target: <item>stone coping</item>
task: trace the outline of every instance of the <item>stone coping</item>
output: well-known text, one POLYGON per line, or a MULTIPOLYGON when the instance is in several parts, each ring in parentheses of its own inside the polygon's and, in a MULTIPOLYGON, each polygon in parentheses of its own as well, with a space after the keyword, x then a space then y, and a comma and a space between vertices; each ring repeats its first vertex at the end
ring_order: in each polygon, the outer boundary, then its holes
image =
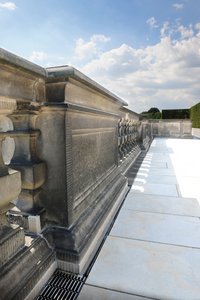
POLYGON ((42 67, 12 53, 4 49, 0 48, 0 63, 7 64, 29 72, 37 74, 38 76, 45 77, 49 83, 53 78, 53 81, 62 79, 67 80, 70 78, 74 79, 79 82, 80 82, 93 89, 110 98, 123 106, 128 106, 127 102, 126 102, 93 80, 79 71, 75 68, 71 66, 66 65, 62 66, 50 67, 46 69, 42 67))
POLYGON ((23 70, 28 71, 32 73, 36 73, 38 75, 42 77, 46 77, 47 73, 45 69, 45 68, 42 67, 27 60, 23 58, 9 52, 8 51, 1 48, 0 49, 0 63, 3 63, 11 65, 23 70))
POLYGON ((72 66, 64 65, 65 66, 50 67, 46 69, 47 71, 48 76, 50 83, 52 78, 54 82, 54 80, 63 78, 61 79, 67 80, 70 78, 72 78, 78 81, 83 83, 89 87, 96 90, 101 93, 112 99, 116 102, 120 103, 123 106, 128 106, 127 102, 126 102, 105 88, 87 76, 82 73, 78 70, 72 66))

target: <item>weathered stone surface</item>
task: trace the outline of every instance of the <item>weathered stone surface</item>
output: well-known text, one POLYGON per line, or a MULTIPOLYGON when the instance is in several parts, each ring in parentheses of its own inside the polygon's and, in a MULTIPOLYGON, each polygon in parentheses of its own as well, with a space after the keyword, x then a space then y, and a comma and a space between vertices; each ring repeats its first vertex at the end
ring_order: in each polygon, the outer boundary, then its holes
POLYGON ((47 179, 43 187, 42 204, 46 210, 46 222, 54 224, 52 234, 57 251, 59 261, 64 261, 65 267, 80 273, 90 261, 94 252, 95 246, 90 247, 93 242, 98 231, 100 232, 99 241, 101 241, 111 218, 108 219, 108 224, 102 225, 103 221, 112 209, 117 198, 121 202, 127 190, 127 182, 123 176, 119 175, 118 164, 118 153, 116 132, 119 116, 119 108, 126 103, 121 100, 73 68, 63 67, 48 69, 47 90, 47 98, 49 104, 41 108, 40 113, 36 120, 35 126, 42 132, 38 140, 39 158, 47 162, 47 179), (81 262, 88 251, 88 261, 81 262))
MULTIPOLYGON (((69 249, 73 249, 73 251, 69 250, 69 251, 63 250, 67 248, 63 243, 63 246, 58 238, 59 229, 54 236, 56 247, 58 246, 57 255, 59 266, 65 270, 68 270, 77 273, 82 273, 86 270, 94 256, 104 237, 128 190, 127 183, 125 179, 119 178, 113 186, 109 190, 105 190, 104 197, 99 197, 99 203, 95 205, 93 204, 88 211, 88 213, 84 218, 80 218, 78 223, 74 227, 72 230, 71 235, 74 239, 69 249)), ((70 241, 69 237, 67 240, 70 241)))
POLYGON ((21 177, 19 172, 16 171, 11 174, 10 174, 3 176, 0 177, 0 209, 1 209, 5 206, 12 200, 18 199, 17 198, 21 190, 21 181, 20 179, 21 177))
POLYGON ((20 194, 16 202, 16 206, 23 212, 32 213, 34 214, 37 213, 39 208, 41 208, 41 203, 40 205, 41 199, 41 195, 42 191, 41 189, 31 190, 23 189, 20 194))
POLYGON ((158 120, 160 121, 155 120, 151 120, 152 128, 152 132, 154 136, 163 137, 167 136, 172 137, 191 137, 192 131, 192 124, 190 120, 158 120))
POLYGON ((69 66, 59 67, 47 68, 48 75, 47 84, 47 98, 48 102, 58 102, 73 103, 81 106, 85 106, 89 108, 92 108, 106 112, 114 113, 122 107, 127 105, 127 103, 103 87, 74 68, 69 66))
POLYGON ((19 250, 23 248, 25 243, 25 238, 23 230, 19 227, 15 226, 15 228, 8 226, 5 225, 0 227, 0 271, 2 267, 2 266, 8 262, 10 260, 17 254, 19 250))
MULTIPOLYGON (((36 238, 32 244, 8 261, 6 268, 0 273, 2 294, 7 300, 16 296, 23 299, 29 294, 31 289, 38 283, 54 260, 54 246, 59 268, 77 273, 84 272, 93 258, 128 190, 127 181, 123 174, 128 167, 129 163, 137 157, 141 151, 139 144, 140 126, 138 115, 124 108, 125 102, 75 69, 67 66, 55 68, 50 68, 46 70, 4 51, 0 50, 0 65, 2 69, 0 76, 0 110, 8 119, 0 118, 0 136, 5 149, 11 149, 10 154, 6 156, 5 152, 0 158, 0 171, 2 178, 15 175, 10 174, 5 162, 21 173, 21 178, 16 181, 22 183, 22 190, 15 203, 19 211, 10 211, 9 220, 18 220, 28 230, 28 219, 37 214, 44 228, 40 237, 36 238), (10 286, 6 291, 8 281, 12 282, 10 286), (119 150, 122 156, 119 160, 119 150), (21 274, 16 278, 15 273, 21 274)), ((10 194, 6 201, 14 200, 16 191, 10 194)), ((149 143, 150 139, 147 131, 145 137, 145 145, 149 143)))
POLYGON ((45 181, 46 171, 46 164, 43 162, 40 162, 36 163, 30 163, 26 165, 20 165, 14 164, 16 165, 11 165, 14 169, 20 171, 21 175, 22 185, 22 189, 33 190, 37 189, 42 186, 45 181))
POLYGON ((0 61, 1 69, 0 92, 0 96, 6 97, 9 103, 14 100, 14 101, 18 100, 23 101, 23 100, 28 101, 44 101, 45 95, 45 91, 44 80, 46 73, 44 69, 23 59, 8 52, 0 48, 0 61))
POLYGON ((51 250, 45 240, 40 237, 32 241, 30 247, 24 247, 23 251, 21 251, 20 255, 15 256, 12 260, 12 262, 1 270, 0 277, 0 287, 1 295, 2 299, 7 299, 9 300, 15 298, 20 299, 24 299, 28 295, 35 285, 55 261, 55 256, 52 248, 51 250))

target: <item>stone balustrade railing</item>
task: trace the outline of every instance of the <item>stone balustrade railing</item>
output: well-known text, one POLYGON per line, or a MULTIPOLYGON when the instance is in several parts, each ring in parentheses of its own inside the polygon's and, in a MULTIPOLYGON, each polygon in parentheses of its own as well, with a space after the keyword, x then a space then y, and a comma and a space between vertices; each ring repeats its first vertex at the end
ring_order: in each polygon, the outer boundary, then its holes
POLYGON ((138 121, 129 119, 123 119, 123 118, 119 120, 118 125, 118 147, 119 161, 121 161, 132 151, 137 147, 139 139, 139 130, 140 124, 138 121))
POLYGON ((14 144, 13 139, 13 125, 11 121, 8 116, 15 108, 15 102, 6 103, 6 101, 0 99, 0 270, 4 268, 4 267, 9 261, 24 245, 25 241, 24 231, 18 226, 11 227, 8 221, 7 216, 7 211, 14 206, 11 201, 15 201, 18 197, 20 193, 21 189, 21 177, 20 172, 14 170, 9 168, 8 165, 14 153, 13 148, 14 144))
POLYGON ((40 160, 37 155, 37 145, 40 135, 40 131, 34 126, 37 115, 37 107, 40 101, 42 101, 45 93, 44 82, 44 77, 45 73, 42 68, 32 65, 21 59, 1 49, 0 50, 0 155, 0 283, 1 299, 24 299, 38 281, 41 268, 43 269, 41 276, 55 260, 53 251, 41 240, 35 240, 31 243, 26 244, 28 240, 32 240, 26 233, 29 229, 29 217, 35 217, 42 209, 39 203, 40 199, 38 195, 38 191, 45 181, 45 163, 40 160), (41 265, 37 265, 38 261, 41 261, 41 265))

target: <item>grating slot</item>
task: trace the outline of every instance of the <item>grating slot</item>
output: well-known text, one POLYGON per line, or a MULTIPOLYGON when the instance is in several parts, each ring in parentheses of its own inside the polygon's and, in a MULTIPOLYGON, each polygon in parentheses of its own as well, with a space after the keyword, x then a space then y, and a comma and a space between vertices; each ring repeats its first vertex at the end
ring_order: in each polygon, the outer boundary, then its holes
POLYGON ((60 293, 60 294, 57 299, 57 300, 61 300, 64 299, 65 290, 62 290, 60 293))
POLYGON ((63 288, 65 289, 69 288, 68 289, 70 288, 70 284, 68 279, 67 282, 65 279, 63 283, 63 288))
POLYGON ((41 295, 45 297, 48 296, 49 292, 51 288, 50 286, 46 286, 41 294, 41 295))
POLYGON ((51 277, 48 283, 48 285, 53 285, 54 281, 55 281, 55 277, 51 277))
POLYGON ((61 278, 61 280, 59 284, 60 289, 61 288, 65 288, 65 279, 63 278, 61 278))
POLYGON ((77 292, 78 292, 79 286, 80 283, 77 281, 75 281, 73 287, 73 289, 77 292))
POLYGON ((72 289, 74 282, 72 281, 68 281, 68 288, 69 290, 73 290, 73 287, 72 289))
POLYGON ((63 278, 62 277, 58 277, 58 279, 57 284, 56 282, 57 287, 61 287, 61 283, 63 280, 63 278))
POLYGON ((77 283, 76 284, 76 292, 79 293, 81 289, 82 285, 83 284, 79 282, 77 283))
POLYGON ((55 297, 58 292, 58 289, 55 287, 51 287, 51 291, 50 295, 49 295, 51 299, 56 299, 56 297, 55 297))
POLYGON ((59 277, 55 277, 53 283, 52 281, 52 285, 56 286, 59 280, 59 277))

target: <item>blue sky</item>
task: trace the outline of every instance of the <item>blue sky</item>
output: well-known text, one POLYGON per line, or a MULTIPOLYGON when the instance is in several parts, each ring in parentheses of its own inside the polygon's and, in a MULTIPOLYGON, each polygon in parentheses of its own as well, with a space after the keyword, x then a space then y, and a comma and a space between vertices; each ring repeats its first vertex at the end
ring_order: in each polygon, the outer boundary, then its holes
POLYGON ((160 109, 173 108, 186 108, 200 101, 200 0, 82 0, 27 0, 5 1, 0 0, 0 47, 30 60, 35 63, 45 67, 57 65, 72 65, 128 102, 131 109, 140 112, 155 106, 160 109))

